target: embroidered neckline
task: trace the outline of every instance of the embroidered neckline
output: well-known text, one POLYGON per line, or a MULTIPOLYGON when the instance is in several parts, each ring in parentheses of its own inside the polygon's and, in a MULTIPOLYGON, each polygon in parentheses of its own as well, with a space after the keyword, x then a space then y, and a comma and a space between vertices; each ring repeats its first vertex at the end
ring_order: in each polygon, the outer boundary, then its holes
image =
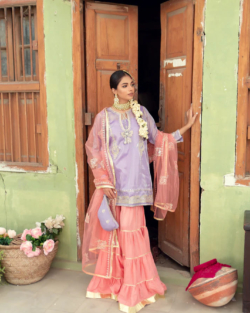
POLYGON ((129 127, 125 128, 122 122, 122 120, 121 116, 126 113, 121 113, 119 116, 119 120, 122 130, 125 132, 130 130, 131 124, 129 116, 127 114, 128 125, 128 126, 129 127))
POLYGON ((112 112, 116 113, 120 115, 122 114, 126 114, 126 113, 131 111, 132 109, 131 108, 123 112, 118 112, 116 111, 111 107, 108 108, 112 110, 112 112))
POLYGON ((122 130, 121 135, 123 136, 124 140, 124 144, 127 144, 132 142, 132 139, 131 138, 133 134, 133 130, 130 130, 131 126, 131 124, 129 116, 126 111, 125 113, 124 111, 124 113, 119 114, 119 122, 122 130), (123 114, 127 114, 128 127, 126 129, 124 126, 122 122, 122 118, 121 118, 123 114))

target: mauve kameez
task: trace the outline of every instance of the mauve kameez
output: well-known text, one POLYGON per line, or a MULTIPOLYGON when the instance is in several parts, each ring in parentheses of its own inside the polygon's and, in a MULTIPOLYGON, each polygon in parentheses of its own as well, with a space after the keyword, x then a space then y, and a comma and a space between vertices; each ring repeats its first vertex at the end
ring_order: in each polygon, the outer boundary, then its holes
MULTIPOLYGON (((119 113, 108 107, 107 111, 108 111, 110 126, 110 150, 115 170, 117 197, 117 205, 130 207, 142 205, 153 205, 153 200, 152 179, 151 179, 147 149, 147 140, 143 140, 143 138, 139 136, 139 126, 131 109, 125 113, 119 113)), ((148 129, 149 142, 154 144, 157 133, 157 128, 154 120, 146 108, 141 106, 143 114, 142 118, 147 121, 148 129)), ((178 130, 177 131, 172 134, 178 142, 184 141, 178 130)))

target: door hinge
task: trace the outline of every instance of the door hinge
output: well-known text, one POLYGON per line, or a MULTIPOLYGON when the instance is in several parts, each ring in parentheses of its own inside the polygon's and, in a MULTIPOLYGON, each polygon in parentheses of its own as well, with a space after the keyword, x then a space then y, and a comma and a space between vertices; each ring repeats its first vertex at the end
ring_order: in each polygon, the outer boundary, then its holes
POLYGON ((200 36, 201 38, 201 42, 204 42, 205 34, 205 33, 202 27, 198 27, 196 31, 197 36, 200 36))

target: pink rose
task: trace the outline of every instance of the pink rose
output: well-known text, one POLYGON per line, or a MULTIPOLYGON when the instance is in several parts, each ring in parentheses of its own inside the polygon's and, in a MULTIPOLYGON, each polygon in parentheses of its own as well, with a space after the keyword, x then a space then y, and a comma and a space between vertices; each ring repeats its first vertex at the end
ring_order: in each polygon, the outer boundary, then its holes
POLYGON ((42 251, 38 248, 37 247, 35 251, 32 251, 26 254, 28 258, 29 257, 34 257, 40 255, 41 252, 42 251))
POLYGON ((25 229, 22 234, 21 239, 22 241, 26 241, 26 236, 27 234, 31 235, 31 228, 30 230, 26 229, 25 229))
POLYGON ((38 239, 42 234, 41 228, 39 227, 37 227, 31 230, 31 234, 33 238, 38 239))
POLYGON ((43 245, 44 254, 47 255, 49 254, 47 253, 50 253, 54 248, 55 243, 54 242, 52 239, 48 239, 50 240, 46 240, 43 245))
POLYGON ((26 255, 32 251, 32 243, 29 241, 25 241, 21 244, 20 249, 22 252, 23 250, 26 255))

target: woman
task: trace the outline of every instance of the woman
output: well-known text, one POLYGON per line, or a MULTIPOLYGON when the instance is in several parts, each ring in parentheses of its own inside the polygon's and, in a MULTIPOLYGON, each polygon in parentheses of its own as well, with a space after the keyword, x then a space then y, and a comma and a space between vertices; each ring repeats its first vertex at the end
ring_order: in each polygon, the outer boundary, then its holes
POLYGON ((110 298, 118 301, 120 311, 132 313, 137 312, 147 304, 152 303, 160 296, 164 295, 166 287, 160 280, 150 249, 148 232, 145 224, 144 205, 153 205, 154 218, 161 221, 165 218, 167 211, 175 211, 178 202, 179 182, 177 160, 178 162, 177 142, 183 141, 182 134, 193 125, 196 115, 192 116, 192 108, 188 113, 188 121, 187 125, 171 134, 165 134, 158 130, 152 117, 146 109, 133 100, 135 89, 134 80, 128 72, 120 70, 113 73, 110 78, 110 86, 114 96, 114 104, 100 112, 96 117, 86 145, 86 150, 89 164, 93 172, 96 189, 92 198, 86 215, 83 242, 83 272, 94 275, 87 289, 86 298, 110 298), (103 199, 103 195, 107 195, 112 213, 119 225, 118 229, 108 232, 101 227, 97 214, 103 199), (149 167, 150 161, 154 161, 154 195, 149 167))

